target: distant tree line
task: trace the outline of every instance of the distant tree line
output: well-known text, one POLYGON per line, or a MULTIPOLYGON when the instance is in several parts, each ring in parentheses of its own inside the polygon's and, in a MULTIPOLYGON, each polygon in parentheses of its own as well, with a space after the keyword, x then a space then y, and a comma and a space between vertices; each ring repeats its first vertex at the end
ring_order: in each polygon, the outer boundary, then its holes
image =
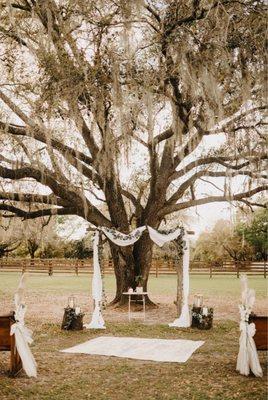
POLYGON ((224 260, 233 260, 237 262, 242 261, 262 261, 267 260, 267 254, 268 246, 267 242, 268 224, 268 210, 264 208, 256 211, 250 214, 246 214, 238 213, 235 223, 231 224, 229 220, 221 220, 217 221, 214 227, 208 232, 202 232, 196 242, 192 258, 196 261, 212 262, 221 264, 224 260))
MULTIPOLYGON (((256 210, 254 213, 237 213, 236 222, 232 223, 228 220, 218 220, 212 229, 201 233, 195 244, 192 244, 191 255, 191 259, 195 261, 213 262, 220 264, 224 261, 228 260, 241 261, 260 261, 267 260, 267 254, 268 246, 267 242, 268 224, 268 210, 265 208, 256 210)), ((2 222, 0 226, 0 257, 59 258, 71 258, 84 259, 93 257, 92 240, 92 232, 86 234, 82 239, 74 240, 65 235, 59 235, 57 226, 64 223, 58 217, 44 220, 27 221, 26 224, 18 219, 2 222)), ((175 252, 173 244, 169 243, 161 249, 155 246, 154 251, 154 258, 170 259, 174 257, 175 252)), ((104 245, 104 257, 108 258, 111 257, 107 244, 104 245)), ((71 220, 66 222, 71 225, 71 220)))
POLYGON ((75 240, 59 235, 58 230, 58 218, 41 219, 29 221, 21 221, 19 218, 1 221, 0 227, 0 258, 5 257, 28 257, 33 259, 36 258, 75 258, 82 259, 92 257, 92 235, 90 234, 86 235, 83 239, 75 240))

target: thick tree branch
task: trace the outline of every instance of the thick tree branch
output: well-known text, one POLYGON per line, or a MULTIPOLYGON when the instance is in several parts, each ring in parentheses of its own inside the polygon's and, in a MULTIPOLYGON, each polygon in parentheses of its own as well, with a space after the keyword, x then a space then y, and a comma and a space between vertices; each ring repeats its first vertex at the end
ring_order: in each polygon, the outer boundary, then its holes
POLYGON ((76 209, 76 215, 79 215, 87 219, 94 224, 97 225, 111 226, 111 222, 94 206, 87 199, 77 192, 63 184, 59 183, 55 177, 49 170, 45 169, 42 172, 32 167, 24 167, 17 169, 11 169, 0 166, 0 177, 7 179, 17 180, 25 178, 32 178, 38 182, 50 188, 54 194, 54 195, 59 197, 70 204, 75 205, 72 209, 76 209))
MULTIPOLYGON (((11 134, 17 136, 22 136, 34 139, 43 143, 47 145, 47 139, 44 133, 38 128, 33 130, 29 130, 26 126, 19 126, 14 124, 10 124, 0 121, 0 130, 7 134, 11 134)), ((52 147, 66 157, 72 156, 74 160, 76 158, 91 166, 92 162, 92 158, 88 156, 82 152, 74 149, 62 143, 61 141, 51 138, 50 143, 52 147)))
MULTIPOLYGON (((229 169, 235 170, 239 170, 249 165, 252 163, 268 159, 268 154, 261 154, 257 157, 251 155, 247 155, 248 159, 247 161, 242 161, 239 155, 238 158, 229 156, 213 156, 201 158, 198 159, 189 163, 183 168, 177 171, 173 172, 170 178, 170 182, 179 178, 183 176, 187 173, 191 171, 191 170, 200 166, 212 164, 218 164, 223 166, 229 169), (231 164, 227 162, 237 162, 237 164, 231 164)), ((242 158, 246 158, 245 154, 242 158)))
POLYGON ((268 178, 268 174, 258 174, 248 170, 238 171, 232 171, 228 172, 224 171, 210 171, 202 170, 194 174, 188 179, 180 185, 177 191, 168 199, 167 204, 173 204, 182 197, 186 190, 192 186, 196 181, 197 180, 202 177, 224 177, 229 176, 227 177, 243 176, 247 176, 253 178, 260 179, 258 178, 266 179, 268 178))
POLYGON ((153 141, 153 145, 156 145, 163 141, 168 139, 174 135, 173 129, 169 128, 168 129, 164 131, 155 137, 154 137, 153 141))
POLYGON ((48 204, 52 205, 63 206, 67 206, 70 205, 59 197, 52 195, 54 194, 48 195, 44 195, 27 193, 11 192, 2 192, 4 191, 0 192, 0 200, 8 200, 17 202, 34 203, 48 204))
POLYGON ((249 191, 236 194, 232 195, 218 196, 211 196, 194 200, 182 202, 164 207, 158 214, 159 217, 162 218, 166 215, 185 209, 214 202, 224 202, 243 201, 247 198, 249 198, 260 192, 268 190, 268 185, 263 185, 249 191))
MULTIPOLYGON (((263 105, 261 106, 257 106, 247 110, 243 112, 238 113, 232 118, 218 125, 221 125, 215 129, 207 131, 204 132, 205 135, 210 135, 225 132, 233 126, 242 119, 247 116, 258 111, 262 111, 267 110, 268 106, 267 105, 263 105)), ((238 130, 234 127, 234 131, 238 130)))
POLYGON ((14 40, 20 45, 27 47, 27 43, 14 32, 10 30, 7 30, 0 26, 0 33, 1 33, 5 36, 12 38, 14 40))
POLYGON ((235 123, 240 121, 243 118, 253 113, 267 109, 268 106, 257 106, 245 111, 241 113, 236 113, 235 117, 224 122, 218 127, 213 130, 204 130, 198 122, 195 122, 195 127, 196 129, 194 133, 190 134, 188 140, 182 145, 181 145, 177 154, 174 158, 174 167, 176 168, 184 158, 194 151, 201 142, 201 141, 205 136, 227 132, 228 129, 235 126, 235 123))
POLYGON ((77 211, 74 207, 58 208, 54 208, 44 209, 32 211, 26 211, 20 208, 16 207, 12 205, 0 203, 0 210, 3 211, 7 211, 12 213, 12 215, 9 214, 8 217, 15 216, 23 218, 24 220, 28 219, 32 219, 44 216, 61 215, 77 215, 77 211))

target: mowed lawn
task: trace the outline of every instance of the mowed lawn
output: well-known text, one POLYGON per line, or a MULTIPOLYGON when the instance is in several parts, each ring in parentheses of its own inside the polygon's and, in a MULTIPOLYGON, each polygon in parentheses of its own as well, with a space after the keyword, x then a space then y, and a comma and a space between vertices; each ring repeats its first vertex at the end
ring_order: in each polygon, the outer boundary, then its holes
MULTIPOLYGON (((45 275, 32 275, 28 277, 27 288, 28 312, 26 318, 34 332, 34 341, 32 349, 38 364, 38 379, 29 379, 23 373, 14 379, 8 377, 6 373, 8 366, 8 353, 0 353, 0 399, 7 400, 119 400, 130 398, 136 400, 204 400, 208 399, 223 400, 265 400, 266 394, 267 352, 258 352, 264 373, 264 378, 247 377, 241 376, 235 371, 239 337, 238 323, 228 317, 227 299, 233 303, 236 311, 240 296, 240 282, 235 276, 219 277, 191 276, 191 293, 201 293, 212 303, 221 300, 223 309, 227 308, 226 314, 220 314, 215 322, 212 330, 206 331, 191 329, 174 329, 161 322, 162 313, 167 309, 159 308, 159 319, 149 323, 127 321, 125 310, 109 310, 106 317, 106 331, 91 331, 69 332, 61 331, 60 326, 64 303, 69 295, 73 293, 80 299, 88 299, 90 292, 91 276, 87 275, 76 276, 55 274, 52 278, 45 275), (109 357, 59 353, 60 350, 102 335, 149 337, 155 338, 204 340, 205 344, 184 364, 174 363, 162 363, 109 357), (49 308, 51 314, 55 308, 55 317, 48 322, 46 317, 49 308), (32 313, 34 305, 37 309, 32 313), (39 302, 36 307, 35 300, 39 302)), ((170 310, 175 309, 172 300, 176 292, 176 276, 162 276, 158 278, 151 277, 149 287, 152 298, 160 301, 170 301, 170 310)), ((8 308, 12 303, 12 297, 20 275, 15 273, 0 273, 0 311, 3 303, 8 308)), ((262 277, 249 277, 249 285, 255 289, 257 298, 264 302, 266 295, 266 280, 262 277)), ((113 276, 105 276, 105 288, 111 298, 116 285, 113 276)))
MULTIPOLYGON (((59 291, 68 293, 72 292, 76 293, 88 292, 91 288, 91 284, 92 274, 84 274, 77 276, 69 274, 55 274, 51 277, 45 274, 29 274, 27 280, 27 291, 36 290, 45 292, 52 291, 59 291)), ((240 280, 234 275, 222 276, 214 276, 210 279, 208 275, 194 275, 190 277, 190 291, 193 293, 201 293, 205 295, 222 295, 223 297, 227 294, 231 295, 235 298, 239 299, 240 295, 240 280)), ((176 275, 161 275, 157 278, 154 276, 150 276, 148 287, 149 292, 153 295, 169 295, 176 294, 176 275)), ((0 295, 8 293, 13 293, 17 286, 20 277, 20 273, 10 273, 0 272, 0 295)), ((267 294, 267 280, 260 276, 248 276, 249 286, 255 289, 256 293, 256 297, 265 297, 267 294)), ((111 294, 115 292, 115 280, 113 275, 105 275, 104 281, 107 292, 111 294)))

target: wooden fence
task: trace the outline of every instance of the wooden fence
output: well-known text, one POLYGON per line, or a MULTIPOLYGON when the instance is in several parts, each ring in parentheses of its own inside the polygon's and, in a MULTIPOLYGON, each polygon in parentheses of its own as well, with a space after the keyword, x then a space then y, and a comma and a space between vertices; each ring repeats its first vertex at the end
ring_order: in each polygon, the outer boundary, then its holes
MULTIPOLYGON (((55 273, 73 273, 77 275, 84 273, 93 273, 93 264, 92 259, 83 260, 75 259, 30 259, 2 258, 0 261, 0 272, 23 272, 28 271, 32 273, 46 273, 51 276, 55 273)), ((232 262, 225 262, 220 266, 213 265, 213 263, 195 262, 190 262, 190 274, 195 275, 207 275, 211 278, 216 275, 235 275, 239 277, 240 273, 245 272, 250 275, 261 275, 266 279, 267 271, 267 266, 266 262, 243 262, 236 265, 232 262)), ((164 274, 169 275, 176 274, 176 268, 174 260, 166 260, 154 259, 150 270, 150 274, 153 274, 157 277, 164 274)), ((113 274, 113 264, 111 260, 104 260, 103 262, 105 274, 113 274)))

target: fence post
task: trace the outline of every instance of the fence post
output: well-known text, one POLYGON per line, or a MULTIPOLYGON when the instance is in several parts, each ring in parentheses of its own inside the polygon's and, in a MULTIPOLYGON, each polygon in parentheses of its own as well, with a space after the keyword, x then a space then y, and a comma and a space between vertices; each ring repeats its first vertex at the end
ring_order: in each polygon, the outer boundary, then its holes
POLYGON ((36 269, 36 265, 35 260, 36 259, 32 258, 30 260, 30 265, 29 266, 31 271, 32 269, 35 270, 36 269))
POLYGON ((212 277, 212 266, 211 262, 209 266, 210 270, 210 280, 212 277))
POLYGON ((52 262, 50 259, 49 262, 48 275, 51 276, 53 275, 53 267, 52 262))
POLYGON ((25 273, 26 271, 26 262, 27 261, 23 260, 22 265, 22 273, 25 273))
POLYGON ((264 262, 264 277, 265 279, 267 274, 266 267, 266 259, 264 262))
POLYGON ((237 277, 238 279, 240 275, 239 267, 239 263, 236 263, 237 277))

